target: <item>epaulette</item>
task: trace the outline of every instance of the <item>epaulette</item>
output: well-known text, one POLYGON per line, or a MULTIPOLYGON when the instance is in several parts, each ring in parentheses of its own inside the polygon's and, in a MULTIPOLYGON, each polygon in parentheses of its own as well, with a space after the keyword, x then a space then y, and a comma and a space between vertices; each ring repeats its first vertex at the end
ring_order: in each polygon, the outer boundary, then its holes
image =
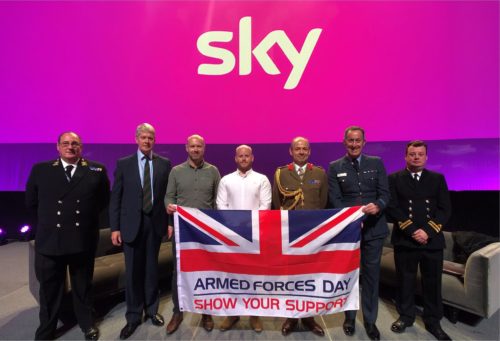
POLYGON ((315 168, 323 170, 325 169, 321 166, 317 165, 312 165, 313 168, 315 168))

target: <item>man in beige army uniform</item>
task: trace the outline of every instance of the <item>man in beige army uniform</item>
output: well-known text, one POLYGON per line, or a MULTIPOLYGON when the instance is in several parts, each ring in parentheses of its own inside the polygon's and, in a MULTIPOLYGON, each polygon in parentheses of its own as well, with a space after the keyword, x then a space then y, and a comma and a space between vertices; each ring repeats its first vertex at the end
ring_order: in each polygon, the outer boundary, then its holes
MULTIPOLYGON (((307 162, 311 152, 308 140, 302 137, 296 137, 292 141, 289 151, 292 158, 293 162, 277 169, 274 178, 272 197, 274 209, 288 210, 325 209, 328 197, 328 184, 327 176, 323 168, 311 164, 307 162)), ((314 321, 314 317, 309 317, 301 319, 303 326, 319 336, 324 336, 324 331, 322 327, 314 321)), ((291 333, 296 327, 299 319, 287 318, 282 327, 282 334, 285 336, 291 333)))

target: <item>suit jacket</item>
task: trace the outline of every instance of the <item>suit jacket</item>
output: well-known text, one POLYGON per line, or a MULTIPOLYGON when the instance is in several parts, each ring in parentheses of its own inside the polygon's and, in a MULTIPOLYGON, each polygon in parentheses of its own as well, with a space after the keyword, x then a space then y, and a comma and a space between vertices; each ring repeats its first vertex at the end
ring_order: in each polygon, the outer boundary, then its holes
POLYGON ((389 182, 391 194, 391 201, 386 211, 389 218, 394 224, 391 240, 394 245, 416 248, 441 249, 445 247, 444 237, 442 233, 442 229, 449 219, 451 215, 451 203, 447 186, 444 175, 424 169, 418 182, 413 179, 411 174, 407 169, 394 173, 389 176, 389 182), (413 240, 411 236, 416 230, 421 228, 428 234, 429 238, 427 244, 422 245, 413 240))
POLYGON ((273 209, 293 209, 297 210, 308 209, 325 209, 328 199, 328 187, 326 174, 322 167, 315 166, 310 163, 307 164, 303 179, 301 180, 294 167, 293 163, 288 165, 278 168, 275 174, 273 184, 272 199, 273 209), (295 192, 295 195, 286 196, 280 191, 279 186, 285 191, 289 193, 295 192), (296 205, 291 208, 296 201, 296 205))
MULTIPOLYGON (((114 176, 115 177, 111 195, 110 208, 110 223, 112 231, 120 231, 123 242, 130 243, 134 241, 139 231, 141 225, 143 201, 141 180, 139 170, 137 152, 132 155, 118 160, 114 176)), ((155 231, 159 238, 163 237, 166 233, 168 224, 166 211, 163 201, 166 191, 171 164, 168 159, 153 153, 152 161, 153 163, 153 191, 154 199, 151 217, 155 231)))
POLYGON ((365 240, 384 238, 389 233, 385 216, 383 212, 389 202, 390 197, 387 177, 385 168, 380 157, 362 155, 359 167, 359 177, 352 164, 349 157, 345 156, 337 160, 330 163, 328 172, 329 198, 330 205, 335 208, 340 208, 375 203, 380 209, 379 214, 367 216, 363 224, 362 234, 365 240))
POLYGON ((35 239, 37 252, 48 255, 62 255, 78 253, 95 248, 98 239, 99 215, 107 207, 109 199, 109 181, 105 167, 99 163, 83 159, 80 160, 73 176, 69 183, 61 162, 59 159, 35 164, 32 169, 27 182, 25 196, 27 208, 37 209, 37 227, 35 239))

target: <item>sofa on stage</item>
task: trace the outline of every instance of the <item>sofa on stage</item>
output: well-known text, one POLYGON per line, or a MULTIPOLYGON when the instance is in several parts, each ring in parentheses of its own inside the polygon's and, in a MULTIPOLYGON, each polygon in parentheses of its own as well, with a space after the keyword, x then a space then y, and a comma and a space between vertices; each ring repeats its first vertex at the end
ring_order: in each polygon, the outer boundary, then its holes
MULTIPOLYGON (((99 300, 118 293, 124 290, 126 282, 124 257, 122 248, 114 246, 111 242, 111 232, 109 228, 100 229, 100 236, 96 254, 93 282, 94 286, 95 303, 99 302, 99 300)), ((170 288, 172 270, 174 261, 171 242, 162 242, 159 253, 159 277, 160 283, 170 288)), ((29 246, 29 290, 39 303, 39 284, 36 278, 34 269, 35 245, 34 241, 30 241, 29 246)), ((71 304, 71 299, 70 295, 71 287, 68 273, 66 278, 65 289, 66 293, 63 304, 66 307, 71 304)))
MULTIPOLYGON (((443 303, 450 307, 465 311, 482 317, 489 318, 500 308, 500 292, 499 288, 500 270, 500 242, 492 243, 472 253, 464 264, 454 262, 453 248, 454 242, 451 232, 444 232, 447 247, 444 251, 444 259, 442 279, 442 291, 443 303)), ((386 239, 382 254, 381 267, 381 283, 392 287, 397 287, 397 282, 395 270, 393 247, 389 235, 386 239)), ((418 294, 422 294, 419 272, 417 289, 418 294)), ((449 320, 456 323, 457 310, 449 320)), ((388 225, 392 234, 392 224, 388 225)))

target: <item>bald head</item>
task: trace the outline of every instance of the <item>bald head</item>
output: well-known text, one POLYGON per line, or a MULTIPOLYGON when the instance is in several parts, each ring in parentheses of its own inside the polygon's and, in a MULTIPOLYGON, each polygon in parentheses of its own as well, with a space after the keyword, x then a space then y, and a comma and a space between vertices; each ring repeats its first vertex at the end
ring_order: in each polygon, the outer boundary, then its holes
POLYGON ((195 134, 188 137, 186 145, 186 150, 188 154, 190 163, 194 166, 198 166, 202 164, 204 159, 205 143, 204 138, 199 135, 195 134))
POLYGON ((186 145, 189 145, 192 139, 193 140, 197 140, 203 144, 204 145, 205 145, 205 141, 203 137, 197 134, 193 134, 187 138, 187 142, 186 145))
POLYGON ((245 173, 252 168, 254 158, 251 147, 247 145, 241 145, 236 148, 236 150, 235 161, 237 165, 238 170, 243 173, 245 173))
POLYGON ((300 137, 295 137, 292 141, 290 147, 291 148, 293 149, 296 144, 300 142, 300 143, 306 145, 309 149, 309 140, 303 137, 302 137, 298 136, 300 137))
POLYGON ((239 150, 244 149, 248 150, 252 155, 252 148, 250 146, 246 145, 241 145, 237 147, 236 150, 236 155, 237 155, 239 150))
POLYGON ((300 166, 302 166, 306 164, 310 155, 310 148, 308 139, 301 137, 297 137, 292 140, 290 148, 290 155, 292 156, 293 162, 300 166))

